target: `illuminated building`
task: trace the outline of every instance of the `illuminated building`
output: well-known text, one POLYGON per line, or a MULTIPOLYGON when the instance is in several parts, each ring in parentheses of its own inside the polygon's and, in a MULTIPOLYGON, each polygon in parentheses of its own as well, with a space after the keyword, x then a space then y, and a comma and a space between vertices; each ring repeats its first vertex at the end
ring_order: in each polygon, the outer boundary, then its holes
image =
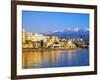
POLYGON ((69 39, 66 45, 66 48, 70 49, 75 48, 76 48, 76 45, 70 40, 69 39))

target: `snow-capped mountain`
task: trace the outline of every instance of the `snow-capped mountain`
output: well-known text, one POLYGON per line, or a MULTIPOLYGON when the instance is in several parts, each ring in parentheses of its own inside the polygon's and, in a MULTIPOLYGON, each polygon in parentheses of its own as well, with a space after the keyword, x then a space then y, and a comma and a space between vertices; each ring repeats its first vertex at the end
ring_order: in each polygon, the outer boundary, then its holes
POLYGON ((89 29, 85 29, 77 28, 68 28, 63 31, 67 32, 65 31, 77 32, 82 32, 89 31, 89 29))
POLYGON ((48 35, 52 35, 57 36, 62 39, 73 38, 81 38, 85 40, 89 40, 89 29, 84 29, 78 28, 74 28, 70 29, 72 28, 68 28, 62 31, 58 31, 58 30, 47 33, 45 34, 48 35))

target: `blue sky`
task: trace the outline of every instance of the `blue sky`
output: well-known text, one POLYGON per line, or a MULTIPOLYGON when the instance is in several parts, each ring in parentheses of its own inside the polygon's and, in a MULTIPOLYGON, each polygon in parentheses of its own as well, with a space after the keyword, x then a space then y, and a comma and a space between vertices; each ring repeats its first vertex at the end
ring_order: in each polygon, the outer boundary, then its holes
POLYGON ((23 27, 26 32, 39 33, 43 33, 51 31, 54 31, 59 30, 57 31, 62 30, 64 30, 68 28, 82 28, 86 29, 89 28, 89 14, 83 14, 75 13, 71 13, 55 12, 43 12, 27 11, 22 11, 22 21, 23 27))

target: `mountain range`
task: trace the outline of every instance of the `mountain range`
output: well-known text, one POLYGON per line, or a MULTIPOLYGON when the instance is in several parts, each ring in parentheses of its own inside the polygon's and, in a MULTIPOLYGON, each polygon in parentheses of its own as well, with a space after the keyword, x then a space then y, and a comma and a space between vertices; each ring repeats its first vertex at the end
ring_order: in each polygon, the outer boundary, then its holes
POLYGON ((89 29, 85 29, 77 28, 70 29, 72 28, 67 28, 67 29, 60 31, 55 30, 57 31, 55 31, 44 33, 44 35, 55 36, 57 36, 61 39, 68 39, 71 38, 69 39, 76 38, 82 38, 84 40, 89 40, 89 29))

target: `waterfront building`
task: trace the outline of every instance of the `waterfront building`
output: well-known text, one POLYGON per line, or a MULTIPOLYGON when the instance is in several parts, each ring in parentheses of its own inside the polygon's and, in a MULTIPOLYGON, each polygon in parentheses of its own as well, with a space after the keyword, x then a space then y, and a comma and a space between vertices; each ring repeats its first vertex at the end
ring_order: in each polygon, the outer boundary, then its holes
POLYGON ((23 44, 23 48, 33 48, 33 45, 31 44, 23 44))
POLYGON ((23 40, 22 39, 23 45, 26 41, 26 32, 23 32, 22 34, 22 38, 23 40))
POLYGON ((48 47, 55 43, 55 42, 59 42, 59 40, 57 36, 52 36, 48 39, 47 46, 48 47))
POLYGON ((59 43, 61 47, 65 47, 65 46, 67 43, 67 41, 59 41, 59 43))
POLYGON ((31 32, 27 32, 27 33, 26 37, 28 41, 31 41, 32 39, 32 33, 31 32))
POLYGON ((59 48, 60 46, 61 45, 57 42, 56 42, 52 44, 51 47, 52 48, 59 48))
POLYGON ((24 45, 26 41, 26 33, 23 28, 22 37, 22 41, 24 45))
POLYGON ((69 49, 76 48, 76 45, 70 40, 68 40, 66 47, 67 48, 69 49))
POLYGON ((31 36, 32 41, 41 41, 41 40, 45 42, 46 42, 49 37, 50 36, 45 36, 41 34, 36 33, 31 36))
POLYGON ((49 37, 50 36, 45 36, 41 34, 36 33, 32 35, 32 41, 34 45, 35 48, 44 47, 45 46, 46 48, 46 43, 49 37))
POLYGON ((54 43, 54 42, 58 42, 59 40, 57 36, 51 36, 51 37, 50 41, 54 43))

